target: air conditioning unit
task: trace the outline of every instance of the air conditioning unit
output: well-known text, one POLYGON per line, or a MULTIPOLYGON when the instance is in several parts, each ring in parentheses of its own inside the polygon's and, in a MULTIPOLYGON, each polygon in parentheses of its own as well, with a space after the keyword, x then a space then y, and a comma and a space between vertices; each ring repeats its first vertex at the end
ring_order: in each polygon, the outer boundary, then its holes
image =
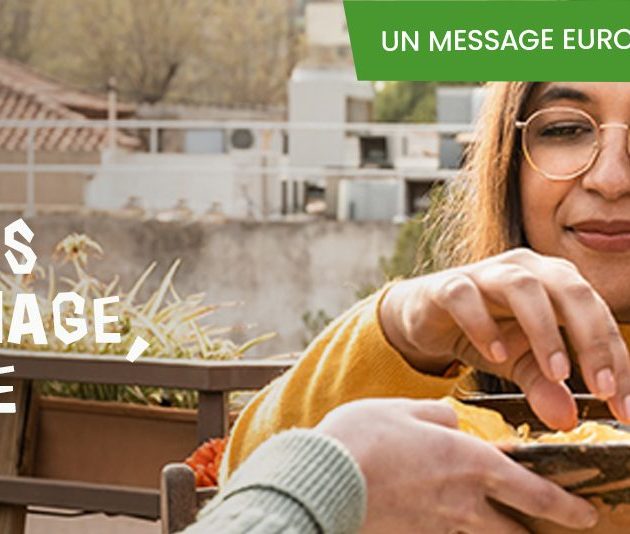
POLYGON ((228 152, 237 153, 245 153, 249 151, 264 151, 275 154, 279 154, 286 153, 286 133, 273 129, 264 130, 244 128, 235 128, 226 132, 228 152))
POLYGON ((229 132, 229 145, 231 150, 245 150, 252 149, 256 144, 256 135, 254 131, 246 128, 238 128, 229 132))

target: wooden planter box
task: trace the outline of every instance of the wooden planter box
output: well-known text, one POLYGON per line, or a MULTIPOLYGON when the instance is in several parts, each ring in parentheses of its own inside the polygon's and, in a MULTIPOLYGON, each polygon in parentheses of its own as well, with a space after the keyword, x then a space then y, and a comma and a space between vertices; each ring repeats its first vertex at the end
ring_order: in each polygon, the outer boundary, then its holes
POLYGON ((165 463, 182 462, 197 446, 197 411, 181 409, 48 397, 39 398, 39 406, 37 419, 33 471, 34 477, 151 488, 159 488, 160 472, 165 463))
POLYGON ((229 428, 228 400, 229 392, 260 389, 293 365, 294 359, 267 361, 220 361, 150 358, 141 358, 132 365, 118 356, 50 353, 3 349, 0 353, 0 366, 15 366, 8 384, 14 387, 13 395, 17 409, 17 416, 0 418, 0 532, 23 532, 27 506, 68 509, 145 518, 151 520, 160 519, 159 475, 163 464, 182 461, 203 441, 211 437, 224 436, 229 428), (199 411, 48 398, 40 399, 40 408, 31 394, 33 380, 53 380, 91 384, 133 385, 197 391, 199 395, 199 411))

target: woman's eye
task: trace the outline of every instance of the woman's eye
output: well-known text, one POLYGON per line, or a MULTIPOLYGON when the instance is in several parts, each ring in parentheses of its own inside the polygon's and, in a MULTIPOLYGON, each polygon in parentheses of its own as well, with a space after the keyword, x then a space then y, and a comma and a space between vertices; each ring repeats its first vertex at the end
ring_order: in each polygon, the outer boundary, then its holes
POLYGON ((556 123, 547 125, 540 129, 539 134, 540 137, 554 139, 573 139, 592 134, 593 130, 592 126, 587 124, 571 123, 556 123))

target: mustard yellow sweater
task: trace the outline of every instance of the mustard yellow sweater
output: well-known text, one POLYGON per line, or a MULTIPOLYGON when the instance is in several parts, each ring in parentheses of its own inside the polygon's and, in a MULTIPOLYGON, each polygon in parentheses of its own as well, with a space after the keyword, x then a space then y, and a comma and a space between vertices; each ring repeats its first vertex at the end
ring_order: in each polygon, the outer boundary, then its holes
POLYGON ((344 403, 361 398, 379 397, 439 398, 453 393, 458 384, 469 372, 463 368, 456 376, 447 378, 420 373, 411 367, 386 339, 378 318, 378 308, 388 287, 358 303, 338 318, 313 341, 293 368, 259 392, 242 413, 236 423, 231 435, 222 468, 222 479, 234 471, 261 443, 274 434, 293 427, 313 427, 332 409, 344 403))
MULTIPOLYGON (((438 398, 476 387, 470 376, 470 369, 462 368, 455 376, 448 378, 425 374, 414 370, 386 339, 378 319, 378 309, 389 285, 379 292, 358 303, 338 318, 313 341, 293 368, 261 391, 245 409, 237 421, 230 438, 222 468, 222 480, 246 459, 261 443, 274 434, 293 427, 314 427, 328 411, 351 400, 372 397, 438 398)), ((626 343, 630 348, 630 323, 618 325, 626 343)), ((570 356, 575 357, 569 345, 570 356)))

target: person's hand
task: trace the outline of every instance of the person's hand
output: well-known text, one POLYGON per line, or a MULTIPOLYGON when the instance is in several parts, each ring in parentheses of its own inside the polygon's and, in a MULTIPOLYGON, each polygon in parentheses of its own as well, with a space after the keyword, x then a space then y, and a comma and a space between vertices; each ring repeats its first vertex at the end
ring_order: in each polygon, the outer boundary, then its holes
POLYGON ((589 528, 597 522, 597 512, 588 502, 566 492, 557 485, 534 474, 510 459, 495 446, 457 430, 457 417, 453 409, 444 401, 396 399, 367 399, 346 404, 328 413, 315 429, 340 441, 357 461, 366 480, 368 501, 367 514, 362 533, 378 533, 451 534, 455 533, 512 534, 527 533, 526 529, 495 507, 493 501, 534 517, 543 518, 571 528, 589 528))
POLYGON ((523 390, 533 410, 542 421, 552 428, 567 430, 577 425, 577 406, 564 382, 570 375, 571 363, 559 329, 563 325, 577 354, 578 363, 586 386, 597 397, 607 401, 612 412, 620 420, 630 422, 630 357, 612 313, 606 303, 570 261, 538 254, 528 249, 516 249, 476 263, 400 282, 391 288, 382 303, 380 317, 386 336, 417 370, 437 373, 456 358, 475 367, 513 381, 523 390))

